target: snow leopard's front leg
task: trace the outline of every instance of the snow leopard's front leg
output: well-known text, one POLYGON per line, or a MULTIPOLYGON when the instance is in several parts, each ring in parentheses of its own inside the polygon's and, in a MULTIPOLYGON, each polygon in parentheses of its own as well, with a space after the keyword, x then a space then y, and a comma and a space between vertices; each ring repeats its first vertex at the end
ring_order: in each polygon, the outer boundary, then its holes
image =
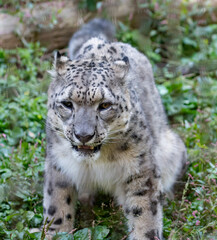
POLYGON ((160 178, 154 171, 150 171, 130 176, 125 183, 124 191, 125 193, 125 198, 124 211, 126 216, 128 220, 128 223, 130 234, 129 240, 162 240, 162 213, 163 195, 160 178))
POLYGON ((77 197, 77 193, 74 188, 61 173, 61 169, 54 165, 47 159, 46 162, 45 171, 44 194, 43 204, 44 212, 44 222, 47 217, 48 223, 52 220, 54 221, 49 229, 50 232, 54 231, 67 232, 71 231, 73 229, 75 210, 75 205, 77 197))

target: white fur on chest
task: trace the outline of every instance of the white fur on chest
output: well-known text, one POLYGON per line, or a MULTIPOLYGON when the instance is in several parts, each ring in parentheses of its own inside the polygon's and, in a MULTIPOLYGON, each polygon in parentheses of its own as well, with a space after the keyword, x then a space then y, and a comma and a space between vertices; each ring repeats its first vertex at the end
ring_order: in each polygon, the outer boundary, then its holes
POLYGON ((138 169, 135 163, 125 156, 117 156, 118 158, 113 161, 107 160, 108 154, 97 154, 95 158, 85 159, 79 158, 79 155, 73 150, 68 142, 63 140, 61 144, 54 144, 52 150, 52 155, 54 156, 56 164, 62 169, 62 173, 67 176, 72 183, 76 186, 79 191, 86 192, 92 192, 97 189, 102 189, 107 192, 114 193, 118 185, 120 185, 127 177, 132 172, 130 171, 134 172, 138 169))

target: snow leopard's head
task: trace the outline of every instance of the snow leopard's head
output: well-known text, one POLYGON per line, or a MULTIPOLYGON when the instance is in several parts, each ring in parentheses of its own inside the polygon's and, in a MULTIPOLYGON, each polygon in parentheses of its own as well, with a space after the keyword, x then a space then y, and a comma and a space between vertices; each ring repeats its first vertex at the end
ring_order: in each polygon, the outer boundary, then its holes
POLYGON ((68 58, 57 53, 54 65, 54 69, 51 72, 53 79, 48 92, 48 121, 49 128, 56 132, 56 134, 70 142, 72 150, 76 152, 78 157, 93 156, 100 153, 101 148, 107 144, 113 144, 120 141, 119 135, 126 131, 129 123, 131 106, 129 94, 128 94, 125 80, 129 67, 129 61, 126 56, 120 60, 110 61, 105 58, 97 59, 91 59, 69 60, 68 58))

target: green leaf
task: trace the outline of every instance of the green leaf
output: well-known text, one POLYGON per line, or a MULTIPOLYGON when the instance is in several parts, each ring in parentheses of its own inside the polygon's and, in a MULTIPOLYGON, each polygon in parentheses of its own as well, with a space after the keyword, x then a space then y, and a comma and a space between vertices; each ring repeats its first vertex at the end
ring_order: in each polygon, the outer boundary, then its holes
POLYGON ((20 232, 23 230, 23 226, 24 227, 22 222, 18 222, 16 225, 16 229, 20 232))
POLYGON ((73 240, 73 238, 71 234, 65 233, 59 233, 55 235, 52 239, 53 240, 73 240))
POLYGON ((197 42, 187 37, 184 37, 183 39, 183 43, 186 45, 192 46, 196 48, 197 46, 197 42))
POLYGON ((27 220, 30 221, 34 216, 35 215, 34 212, 30 211, 27 211, 24 215, 27 220))
POLYGON ((1 171, 0 169, 1 178, 4 179, 10 178, 12 175, 12 171, 9 169, 2 169, 1 171))
POLYGON ((74 235, 74 240, 87 240, 88 239, 88 235, 91 231, 87 228, 84 228, 84 229, 77 231, 74 235))
POLYGON ((37 239, 41 239, 41 232, 37 232, 33 233, 28 233, 28 235, 30 238, 35 240, 35 239, 39 240, 37 239))
POLYGON ((31 220, 31 224, 35 227, 40 226, 41 225, 43 220, 43 216, 39 214, 34 214, 33 218, 31 220))
POLYGON ((3 185, 0 185, 0 204, 4 201, 5 197, 5 185, 1 184, 3 185))
POLYGON ((158 90, 161 96, 168 94, 168 89, 163 85, 157 85, 158 90))
POLYGON ((110 231, 106 226, 98 226, 94 228, 92 228, 93 236, 93 240, 102 240, 106 238, 104 237, 107 237, 110 231))

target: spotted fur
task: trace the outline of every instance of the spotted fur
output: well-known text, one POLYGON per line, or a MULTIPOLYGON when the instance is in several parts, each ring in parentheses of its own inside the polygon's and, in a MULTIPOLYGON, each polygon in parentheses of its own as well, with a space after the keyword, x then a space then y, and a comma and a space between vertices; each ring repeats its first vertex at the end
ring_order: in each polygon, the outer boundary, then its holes
POLYGON ((186 161, 186 152, 184 144, 178 136, 169 128, 161 100, 154 81, 151 65, 146 57, 128 44, 117 42, 107 42, 108 38, 90 38, 84 45, 77 43, 76 51, 71 53, 73 59, 57 54, 53 69, 51 73, 53 80, 50 85, 48 93, 47 136, 47 153, 45 169, 46 173, 44 189, 44 218, 48 217, 49 221, 54 218, 52 229, 59 231, 72 231, 74 222, 75 204, 78 195, 83 193, 94 194, 98 189, 102 189, 116 197, 119 204, 123 206, 124 212, 127 219, 130 233, 129 239, 139 240, 162 239, 162 206, 164 194, 170 192, 186 161))

